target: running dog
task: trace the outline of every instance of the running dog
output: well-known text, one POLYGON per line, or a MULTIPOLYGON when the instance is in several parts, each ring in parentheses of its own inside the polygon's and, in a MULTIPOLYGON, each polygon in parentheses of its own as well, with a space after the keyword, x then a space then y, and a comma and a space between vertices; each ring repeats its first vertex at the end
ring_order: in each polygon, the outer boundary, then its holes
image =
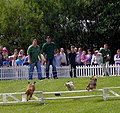
POLYGON ((69 91, 71 91, 75 89, 73 82, 68 81, 68 82, 65 83, 65 85, 69 91))
POLYGON ((37 82, 31 83, 32 82, 28 82, 28 85, 25 93, 27 96, 27 101, 30 100, 35 90, 35 83, 37 82))
POLYGON ((96 76, 92 76, 90 79, 90 81, 86 89, 87 90, 89 91, 90 90, 96 89, 97 81, 97 77, 96 76))

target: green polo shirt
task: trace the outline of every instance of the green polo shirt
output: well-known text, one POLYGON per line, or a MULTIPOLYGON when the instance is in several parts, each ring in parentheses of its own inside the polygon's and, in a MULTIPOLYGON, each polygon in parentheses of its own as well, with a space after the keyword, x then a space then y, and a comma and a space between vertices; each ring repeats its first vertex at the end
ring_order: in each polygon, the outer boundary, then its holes
POLYGON ((32 63, 34 63, 38 61, 39 61, 39 57, 38 57, 40 54, 40 46, 37 45, 35 48, 33 45, 31 45, 28 47, 27 54, 30 55, 30 59, 32 63))
POLYGON ((104 63, 110 60, 111 59, 108 59, 106 60, 107 55, 111 56, 111 52, 108 48, 106 51, 103 47, 102 50, 101 48, 99 52, 102 53, 103 60, 103 64, 104 63))
POLYGON ((56 47, 54 42, 51 42, 49 45, 46 41, 46 43, 44 43, 42 47, 42 51, 45 57, 48 58, 53 58, 54 56, 54 51, 56 47))

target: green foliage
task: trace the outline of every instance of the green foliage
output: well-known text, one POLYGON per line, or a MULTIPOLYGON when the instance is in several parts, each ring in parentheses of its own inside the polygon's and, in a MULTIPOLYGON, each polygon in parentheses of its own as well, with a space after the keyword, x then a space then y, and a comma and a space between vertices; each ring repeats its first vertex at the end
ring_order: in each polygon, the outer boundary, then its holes
POLYGON ((110 44, 110 48, 114 45, 116 45, 114 49, 111 51, 120 47, 119 45, 120 41, 119 39, 120 33, 120 12, 119 14, 120 1, 118 0, 112 1, 114 0, 1 0, 0 3, 0 11, 1 15, 0 22, 0 45, 7 46, 11 52, 14 48, 18 48, 18 49, 22 48, 26 50, 27 50, 27 48, 31 43, 31 38, 38 38, 39 40, 39 44, 42 45, 45 40, 46 35, 51 35, 56 43, 58 47, 64 47, 65 49, 70 47, 71 43, 78 47, 80 46, 84 48, 84 49, 91 48, 95 46, 100 47, 106 42, 110 44))

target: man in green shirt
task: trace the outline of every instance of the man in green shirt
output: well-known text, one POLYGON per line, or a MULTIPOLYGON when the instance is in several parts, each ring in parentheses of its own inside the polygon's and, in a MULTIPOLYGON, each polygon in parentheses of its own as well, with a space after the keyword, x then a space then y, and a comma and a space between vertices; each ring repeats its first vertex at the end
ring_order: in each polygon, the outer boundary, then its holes
POLYGON ((104 48, 101 48, 99 52, 102 53, 103 61, 103 73, 104 77, 105 75, 109 76, 109 71, 108 73, 109 69, 108 66, 109 68, 109 63, 111 56, 111 52, 109 48, 108 50, 108 44, 104 44, 104 48))
POLYGON ((41 57, 40 52, 40 48, 38 44, 37 46, 37 40, 35 39, 33 39, 32 43, 33 44, 29 46, 27 51, 28 57, 28 63, 30 64, 29 75, 29 80, 31 80, 33 75, 34 66, 36 66, 38 74, 38 79, 41 79, 39 80, 43 79, 42 76, 41 69, 41 65, 40 61, 41 57))
POLYGON ((54 55, 54 51, 56 48, 55 43, 53 42, 51 42, 51 38, 52 37, 48 36, 46 38, 46 43, 44 43, 42 47, 43 55, 45 56, 46 68, 46 78, 50 79, 49 78, 49 66, 52 65, 52 67, 53 69, 52 68, 53 74, 53 78, 56 79, 57 78, 57 74, 55 62, 54 55))

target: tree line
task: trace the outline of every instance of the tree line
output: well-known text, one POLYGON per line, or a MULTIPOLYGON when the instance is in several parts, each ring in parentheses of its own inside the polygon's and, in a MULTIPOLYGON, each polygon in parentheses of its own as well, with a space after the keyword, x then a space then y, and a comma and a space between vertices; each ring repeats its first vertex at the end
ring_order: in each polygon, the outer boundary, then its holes
POLYGON ((45 37, 48 35, 52 36, 55 43, 56 43, 57 47, 69 48, 73 44, 77 47, 81 47, 85 49, 88 48, 93 48, 95 47, 100 48, 104 43, 108 43, 110 47, 111 51, 115 53, 116 49, 120 48, 120 1, 118 0, 1 0, 0 3, 0 15, 1 13, 0 22, 0 45, 5 46, 11 51, 12 51, 16 48, 20 49, 22 48, 26 51, 28 46, 30 45, 31 41, 33 38, 37 38, 39 40, 38 42, 41 47, 44 41, 45 41, 45 37))

